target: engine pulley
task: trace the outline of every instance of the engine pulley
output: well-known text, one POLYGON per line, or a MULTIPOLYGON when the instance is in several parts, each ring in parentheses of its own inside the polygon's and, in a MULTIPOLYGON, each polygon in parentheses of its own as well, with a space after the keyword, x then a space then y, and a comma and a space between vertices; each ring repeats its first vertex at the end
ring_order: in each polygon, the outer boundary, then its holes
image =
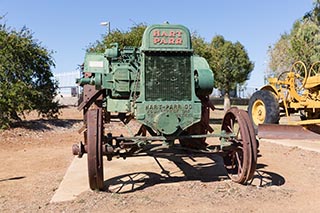
POLYGON ((163 112, 158 114, 157 114, 154 119, 154 124, 156 129, 162 133, 167 135, 172 134, 177 131, 177 130, 179 126, 179 120, 177 116, 173 113, 169 112, 163 112))

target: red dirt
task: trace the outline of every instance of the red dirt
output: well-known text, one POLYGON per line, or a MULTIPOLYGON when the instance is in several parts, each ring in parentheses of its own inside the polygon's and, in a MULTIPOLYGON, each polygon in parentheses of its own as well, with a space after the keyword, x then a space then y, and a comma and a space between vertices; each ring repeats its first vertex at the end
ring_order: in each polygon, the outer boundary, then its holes
MULTIPOLYGON (((105 192, 86 191, 73 201, 58 203, 49 203, 73 158, 71 151, 71 145, 81 140, 82 136, 77 132, 81 125, 81 113, 74 108, 64 108, 60 120, 52 121, 42 120, 33 115, 28 116, 27 121, 23 122, 22 126, 0 132, 0 159, 2 163, 0 170, 0 212, 107 212, 216 212, 317 212, 320 208, 320 184, 318 180, 320 173, 318 162, 320 161, 320 153, 304 150, 294 147, 287 147, 267 142, 261 143, 257 169, 253 183, 245 186, 233 183, 229 180, 221 180, 217 177, 201 177, 202 171, 197 171, 197 168, 191 168, 187 177, 180 180, 170 179, 164 181, 155 176, 150 176, 140 189, 120 194, 105 192)), ((223 168, 219 167, 212 167, 219 173, 224 173, 223 168)))

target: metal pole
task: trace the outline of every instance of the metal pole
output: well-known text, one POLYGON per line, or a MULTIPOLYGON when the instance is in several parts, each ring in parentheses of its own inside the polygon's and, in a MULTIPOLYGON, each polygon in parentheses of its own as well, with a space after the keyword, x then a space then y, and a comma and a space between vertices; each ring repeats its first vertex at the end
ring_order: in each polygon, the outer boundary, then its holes
POLYGON ((101 22, 100 25, 103 26, 108 26, 108 35, 109 35, 111 30, 110 25, 110 21, 106 22, 101 22))

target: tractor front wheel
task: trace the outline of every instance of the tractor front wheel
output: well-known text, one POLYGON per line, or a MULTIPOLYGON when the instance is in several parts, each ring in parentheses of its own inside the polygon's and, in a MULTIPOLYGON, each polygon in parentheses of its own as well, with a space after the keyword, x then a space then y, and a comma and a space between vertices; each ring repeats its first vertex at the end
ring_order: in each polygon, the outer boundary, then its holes
POLYGON ((87 115, 87 131, 86 129, 88 148, 87 155, 88 169, 89 185, 92 190, 103 190, 104 186, 103 160, 102 146, 103 130, 103 121, 102 108, 92 109, 88 110, 87 115))
POLYGON ((258 126, 260 124, 270 123, 271 124, 275 124, 279 122, 280 116, 279 104, 276 95, 270 91, 264 90, 259 90, 254 93, 251 97, 249 101, 248 108, 248 113, 253 123, 255 131, 257 132, 258 126))
POLYGON ((237 182, 235 183, 245 184, 253 178, 256 169, 257 161, 257 142, 254 131, 252 123, 249 118, 248 114, 243 110, 236 108, 230 108, 225 115, 222 123, 221 130, 228 134, 233 134, 233 137, 227 138, 227 141, 231 144, 224 152, 224 156, 223 156, 225 168, 226 168, 228 175, 232 181, 237 182))

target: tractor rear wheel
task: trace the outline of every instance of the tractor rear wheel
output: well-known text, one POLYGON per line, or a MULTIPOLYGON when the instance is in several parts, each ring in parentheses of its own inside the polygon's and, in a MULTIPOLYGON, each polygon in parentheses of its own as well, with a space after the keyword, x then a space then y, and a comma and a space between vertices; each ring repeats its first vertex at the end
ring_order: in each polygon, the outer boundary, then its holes
POLYGON ((279 103, 275 94, 270 91, 264 90, 259 90, 254 93, 251 97, 249 101, 248 108, 248 112, 249 116, 253 123, 255 130, 257 134, 258 125, 261 124, 269 123, 270 124, 274 124, 278 123, 280 118, 280 114, 279 103))

